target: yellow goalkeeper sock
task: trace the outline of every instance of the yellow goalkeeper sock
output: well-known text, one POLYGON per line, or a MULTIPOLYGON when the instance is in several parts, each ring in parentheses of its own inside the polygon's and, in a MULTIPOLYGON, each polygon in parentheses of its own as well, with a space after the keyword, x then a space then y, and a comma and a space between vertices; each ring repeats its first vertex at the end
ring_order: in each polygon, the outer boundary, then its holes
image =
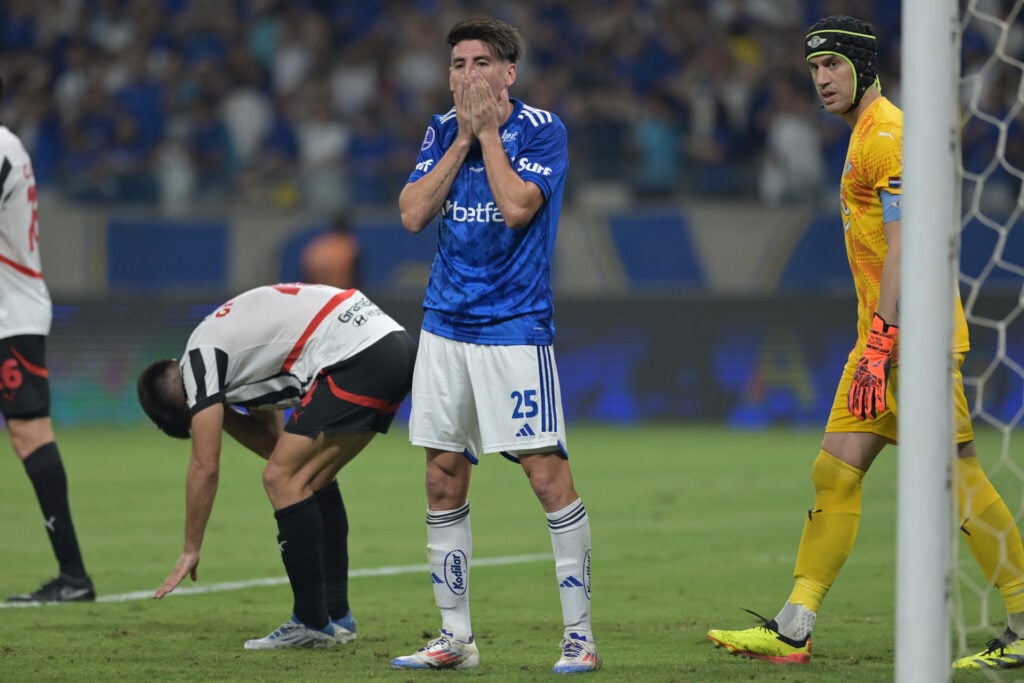
POLYGON ((962 522, 960 528, 975 559, 987 579, 1000 590, 1008 613, 1014 614, 1024 612, 1024 549, 1019 531, 1012 515, 981 467, 977 457, 956 459, 957 500, 959 515, 962 522))
POLYGON ((817 613, 826 594, 842 568, 852 548, 857 534, 861 512, 862 494, 862 481, 865 473, 821 449, 812 467, 812 479, 816 493, 814 505, 808 512, 798 550, 794 575, 796 582, 788 601, 803 606, 817 613))

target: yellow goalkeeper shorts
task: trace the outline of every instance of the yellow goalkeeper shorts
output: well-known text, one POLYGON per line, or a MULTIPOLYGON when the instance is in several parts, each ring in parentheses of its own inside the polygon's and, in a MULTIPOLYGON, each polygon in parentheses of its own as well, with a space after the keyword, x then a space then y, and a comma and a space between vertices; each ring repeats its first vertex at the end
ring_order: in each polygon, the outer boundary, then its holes
MULTIPOLYGON (((848 395, 859 358, 851 355, 844 367, 826 426, 825 432, 866 432, 875 434, 895 442, 897 441, 897 420, 898 412, 897 395, 899 383, 899 365, 894 365, 890 371, 886 392, 887 410, 873 420, 859 420, 849 412, 847 404, 848 395)), ((974 434, 963 383, 962 366, 965 357, 965 353, 954 353, 952 357, 952 380, 954 407, 955 440, 957 444, 973 441, 974 434)))

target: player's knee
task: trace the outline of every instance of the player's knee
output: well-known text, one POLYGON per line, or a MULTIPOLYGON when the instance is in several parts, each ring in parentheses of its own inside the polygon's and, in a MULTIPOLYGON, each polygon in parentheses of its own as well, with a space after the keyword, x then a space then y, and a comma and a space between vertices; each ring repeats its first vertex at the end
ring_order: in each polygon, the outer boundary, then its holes
POLYGON ((962 457, 956 459, 954 473, 957 494, 956 499, 958 514, 962 517, 978 517, 993 504, 1000 500, 1000 495, 991 483, 976 457, 966 458, 962 457))
POLYGON ((578 498, 568 464, 564 459, 554 455, 546 456, 530 456, 524 459, 524 470, 530 482, 531 487, 544 509, 548 512, 561 509, 578 498))
POLYGON ((28 419, 11 418, 7 422, 12 447, 19 459, 23 460, 43 445, 53 442, 55 438, 50 417, 41 417, 28 419))
POLYGON ((274 502, 282 498, 288 490, 291 479, 288 472, 271 462, 269 462, 262 472, 262 480, 263 486, 270 500, 274 502))
POLYGON ((815 459, 812 469, 812 480, 815 490, 816 498, 819 502, 826 499, 830 501, 832 511, 844 511, 859 512, 862 490, 862 482, 865 472, 850 465, 822 450, 815 459))
POLYGON ((428 465, 426 472, 426 490, 429 507, 434 510, 445 510, 458 508, 466 502, 469 482, 468 471, 459 466, 449 467, 445 466, 435 458, 428 465))

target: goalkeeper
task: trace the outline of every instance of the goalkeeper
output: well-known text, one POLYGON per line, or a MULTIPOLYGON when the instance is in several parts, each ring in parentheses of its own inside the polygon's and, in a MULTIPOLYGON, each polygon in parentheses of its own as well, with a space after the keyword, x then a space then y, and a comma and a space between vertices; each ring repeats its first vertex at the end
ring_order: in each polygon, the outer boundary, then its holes
MULTIPOLYGON (((861 512, 862 481, 872 463, 886 445, 897 442, 897 412, 900 239, 903 113, 881 94, 876 74, 877 42, 871 25, 847 16, 830 16, 813 25, 805 37, 805 55, 823 110, 842 117, 853 129, 840 186, 840 206, 847 253, 858 297, 858 339, 843 370, 819 452, 811 469, 816 498, 806 517, 796 559, 792 592, 778 614, 758 627, 738 631, 710 630, 708 638, 731 653, 782 663, 807 663, 810 659, 811 635, 819 608, 853 548, 861 512)), ((969 346, 966 319, 958 299, 956 308, 952 364, 957 454, 954 470, 959 516, 964 537, 985 576, 1000 590, 1009 617, 1004 637, 991 641, 984 651, 953 663, 959 669, 1010 668, 1024 666, 1024 587, 1024 546, 1012 515, 980 467, 960 369, 969 346)))

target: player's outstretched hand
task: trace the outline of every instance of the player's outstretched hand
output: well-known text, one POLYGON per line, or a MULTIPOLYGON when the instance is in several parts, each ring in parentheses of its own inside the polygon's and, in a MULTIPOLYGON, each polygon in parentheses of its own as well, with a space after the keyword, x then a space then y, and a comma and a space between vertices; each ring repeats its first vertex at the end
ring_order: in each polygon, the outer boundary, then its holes
POLYGON ((183 552, 176 563, 174 568, 162 584, 153 595, 153 599, 159 599, 171 592, 179 585, 186 575, 189 575, 193 581, 197 581, 197 569, 199 562, 199 552, 183 552))
POLYGON ((886 390, 892 355, 898 332, 898 326, 887 324, 883 318, 875 313, 864 353, 858 363, 848 395, 848 409, 852 415, 861 420, 874 419, 886 410, 886 390))

